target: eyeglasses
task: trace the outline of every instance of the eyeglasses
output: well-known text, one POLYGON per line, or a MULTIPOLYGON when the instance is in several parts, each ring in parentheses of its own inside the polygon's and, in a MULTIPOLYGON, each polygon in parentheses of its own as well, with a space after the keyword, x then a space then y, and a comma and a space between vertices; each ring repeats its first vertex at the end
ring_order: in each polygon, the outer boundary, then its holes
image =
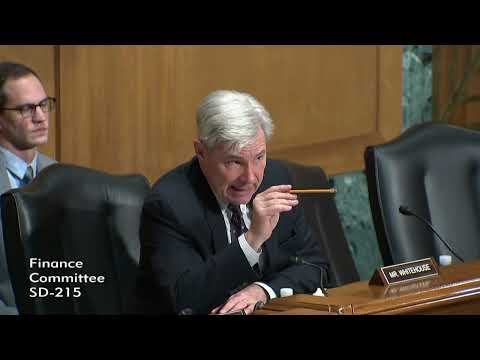
POLYGON ((13 108, 1 108, 1 110, 7 110, 16 111, 20 113, 23 118, 27 118, 35 116, 36 108, 39 106, 43 113, 47 113, 53 111, 55 108, 55 103, 56 99, 52 97, 48 97, 37 104, 27 104, 13 108))

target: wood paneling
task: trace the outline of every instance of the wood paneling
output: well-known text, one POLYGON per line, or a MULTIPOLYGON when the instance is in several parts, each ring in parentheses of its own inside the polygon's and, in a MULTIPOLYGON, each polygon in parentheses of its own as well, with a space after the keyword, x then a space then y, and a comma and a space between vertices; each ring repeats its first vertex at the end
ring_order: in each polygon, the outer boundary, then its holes
MULTIPOLYGON (((58 97, 56 89, 55 46, 48 46, 4 45, 0 45, 0 61, 10 61, 22 63, 28 66, 38 74, 45 88, 45 90, 49 96, 58 97)), ((39 147, 40 151, 54 158, 56 157, 56 138, 57 112, 53 112, 50 116, 50 121, 49 140, 47 144, 39 147)))
POLYGON ((303 163, 320 165, 330 174, 363 169, 363 151, 366 145, 387 141, 401 132, 401 46, 60 46, 60 85, 62 97, 60 139, 60 159, 64 161, 117 173, 140 172, 153 181, 166 171, 193 155, 192 140, 196 137, 195 122, 196 108, 201 99, 211 91, 218 89, 234 89, 251 93, 267 106, 275 122, 275 133, 269 148, 269 156, 303 163))

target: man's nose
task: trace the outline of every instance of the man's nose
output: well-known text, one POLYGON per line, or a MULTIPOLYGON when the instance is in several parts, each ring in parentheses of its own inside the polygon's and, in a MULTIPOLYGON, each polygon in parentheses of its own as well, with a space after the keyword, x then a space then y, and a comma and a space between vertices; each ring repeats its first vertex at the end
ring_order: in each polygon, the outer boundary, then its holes
POLYGON ((48 112, 44 112, 39 105, 35 109, 32 119, 36 122, 42 122, 46 120, 47 120, 48 114, 48 112))
POLYGON ((255 175, 254 169, 252 165, 247 165, 245 168, 242 178, 243 178, 243 180, 249 183, 254 183, 256 178, 255 175))

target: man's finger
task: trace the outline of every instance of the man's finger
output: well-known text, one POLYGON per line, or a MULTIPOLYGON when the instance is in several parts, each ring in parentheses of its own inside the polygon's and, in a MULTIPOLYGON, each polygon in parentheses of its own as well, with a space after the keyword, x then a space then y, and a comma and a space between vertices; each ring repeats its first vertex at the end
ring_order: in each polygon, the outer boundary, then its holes
POLYGON ((288 199, 288 200, 292 199, 296 199, 298 198, 296 194, 292 194, 288 192, 282 192, 274 191, 276 192, 272 192, 265 194, 261 194, 255 198, 262 201, 266 201, 274 199, 288 199))
POLYGON ((279 215, 280 213, 287 212, 292 210, 293 206, 287 205, 276 205, 274 206, 269 207, 259 210, 258 214, 262 217, 279 215))
POLYGON ((277 191, 280 192, 287 192, 293 187, 290 184, 286 185, 280 185, 272 186, 260 194, 268 194, 268 193, 277 191))
POLYGON ((210 314, 214 314, 218 313, 218 312, 220 308, 220 306, 217 307, 212 310, 211 310, 210 314))
POLYGON ((235 309, 238 305, 239 304, 241 304, 244 300, 238 297, 234 298, 232 298, 226 302, 220 310, 220 311, 218 312, 223 313, 229 312, 235 309))
POLYGON ((265 208, 277 205, 295 205, 299 203, 298 199, 269 199, 271 200, 264 201, 257 204, 259 208, 265 208))
POLYGON ((244 309, 244 310, 247 315, 252 314, 255 308, 255 304, 251 304, 244 309))
POLYGON ((263 214, 266 210, 271 215, 273 210, 273 212, 277 212, 288 211, 295 206, 299 204, 298 200, 283 200, 281 201, 271 201, 263 204, 259 204, 257 208, 256 209, 258 213, 263 214), (284 208, 286 207, 290 207, 288 209, 284 208))

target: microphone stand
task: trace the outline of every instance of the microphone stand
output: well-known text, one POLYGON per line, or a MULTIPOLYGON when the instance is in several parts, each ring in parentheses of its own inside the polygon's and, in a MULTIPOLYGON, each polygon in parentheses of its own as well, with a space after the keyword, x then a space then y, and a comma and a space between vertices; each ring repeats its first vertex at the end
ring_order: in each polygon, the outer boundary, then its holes
POLYGON ((294 264, 300 264, 310 266, 320 270, 320 288, 326 298, 328 295, 327 290, 324 288, 323 283, 323 278, 325 269, 320 266, 317 265, 309 262, 297 256, 291 256, 289 259, 290 262, 294 264))
POLYGON ((435 230, 431 224, 426 220, 413 212, 407 207, 405 206, 400 206, 399 208, 399 212, 403 215, 410 216, 414 216, 427 226, 438 238, 447 248, 450 252, 462 262, 464 262, 464 259, 458 255, 457 254, 446 241, 444 241, 441 237, 435 230))

